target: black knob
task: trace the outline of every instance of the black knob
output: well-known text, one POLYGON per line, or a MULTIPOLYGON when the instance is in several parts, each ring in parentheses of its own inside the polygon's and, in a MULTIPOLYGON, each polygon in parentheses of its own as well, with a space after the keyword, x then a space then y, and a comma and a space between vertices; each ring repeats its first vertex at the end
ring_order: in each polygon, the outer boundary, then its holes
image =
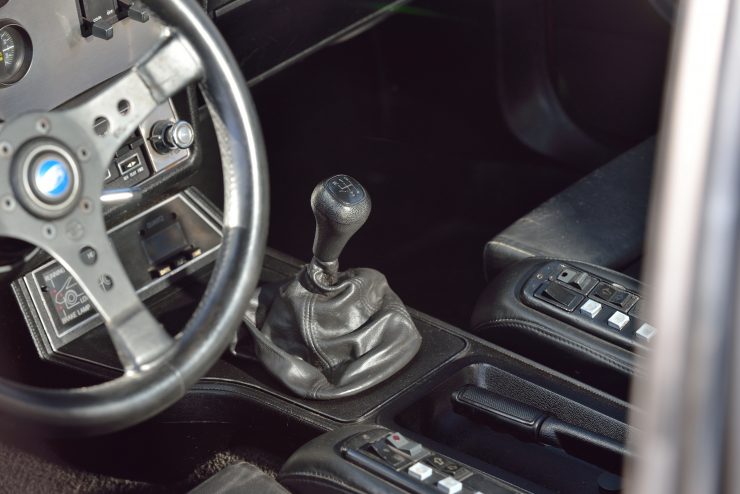
POLYGON ((331 262, 337 260, 348 241, 362 226, 368 218, 371 210, 371 200, 363 186, 356 180, 346 175, 336 175, 318 184, 311 195, 311 204, 316 221, 316 230, 313 248, 313 255, 318 259, 325 262, 331 262))
POLYGON ((119 10, 123 15, 128 17, 137 22, 143 23, 149 21, 149 14, 136 0, 118 0, 119 10))
POLYGON ((151 132, 150 140, 155 150, 161 154, 166 154, 174 150, 183 149, 187 149, 193 144, 195 137, 193 128, 187 121, 181 120, 176 122, 172 122, 167 120, 162 120, 156 122, 153 126, 151 132))
POLYGON ((110 23, 103 20, 102 20, 92 23, 90 28, 92 36, 105 40, 109 40, 113 38, 113 27, 110 23))

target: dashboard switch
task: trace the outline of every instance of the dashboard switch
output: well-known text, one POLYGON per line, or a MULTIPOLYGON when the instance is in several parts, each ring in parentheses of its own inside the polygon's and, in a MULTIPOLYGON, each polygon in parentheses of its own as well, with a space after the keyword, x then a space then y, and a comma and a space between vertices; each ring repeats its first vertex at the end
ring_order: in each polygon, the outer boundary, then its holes
POLYGON ((638 341, 645 343, 649 343, 652 340, 656 333, 656 328, 644 322, 636 332, 635 335, 638 341))
POLYGON ((174 122, 166 120, 161 120, 154 124, 151 131, 150 141, 155 150, 161 154, 167 154, 178 149, 182 150, 190 148, 193 144, 195 139, 194 129, 187 121, 181 120, 174 122))
POLYGON ((624 329, 630 320, 629 316, 621 312, 617 311, 608 319, 608 325, 611 327, 620 331, 624 329))
POLYGON ((437 488, 442 492, 448 494, 456 494, 461 492, 463 487, 462 483, 452 477, 447 477, 437 482, 437 488))
POLYGON ((556 283, 548 283, 538 296, 540 298, 546 301, 562 307, 569 311, 574 309, 583 298, 583 296, 556 283))
POLYGON ((105 40, 110 40, 113 36, 113 24, 118 20, 115 0, 79 0, 79 11, 82 34, 84 37, 93 36, 105 40))
POLYGON ((417 457, 423 453, 423 449, 422 445, 416 442, 409 440, 399 433, 395 432, 388 435, 386 438, 388 444, 412 457, 417 457))
POLYGON ((421 481, 424 481, 431 477, 433 473, 433 469, 426 465, 422 463, 414 463, 408 470, 409 475, 421 481))
POLYGON ((105 40, 109 40, 113 38, 113 26, 107 22, 103 21, 99 21, 91 24, 91 35, 97 38, 105 40))
POLYGON ((149 20, 149 15, 136 0, 118 0, 119 11, 119 15, 123 17, 128 17, 134 21, 144 23, 149 20))
POLYGON ((593 300, 589 299, 580 307, 580 312, 585 315, 593 319, 599 314, 603 306, 599 303, 593 300))
POLYGON ((558 280, 582 292, 587 292, 597 284, 597 280, 591 276, 584 272, 570 268, 566 268, 562 270, 558 276, 558 280))
POLYGON ((609 284, 602 282, 597 285, 592 294, 592 296, 614 305, 626 311, 634 305, 638 301, 638 297, 633 294, 609 284))

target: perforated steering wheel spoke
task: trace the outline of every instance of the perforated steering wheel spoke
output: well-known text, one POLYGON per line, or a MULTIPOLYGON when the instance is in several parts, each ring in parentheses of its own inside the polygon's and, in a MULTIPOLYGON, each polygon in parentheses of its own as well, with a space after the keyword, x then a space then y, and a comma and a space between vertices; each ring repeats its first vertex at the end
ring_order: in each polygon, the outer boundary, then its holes
POLYGON ((109 433, 140 422, 174 404, 217 360, 230 343, 258 281, 267 235, 268 185, 264 147, 256 112, 238 63, 199 2, 191 0, 148 1, 154 17, 173 28, 166 31, 161 44, 131 70, 64 107, 55 111, 23 113, 0 126, 0 234, 26 240, 48 251, 76 279, 104 320, 125 370, 125 376, 97 385, 67 390, 32 387, 0 379, 0 414, 57 432, 109 433), (154 108, 195 80, 206 82, 200 86, 211 112, 222 153, 221 163, 225 177, 223 239, 204 297, 176 340, 169 336, 141 303, 106 233, 101 200, 105 172, 115 154, 154 108))
POLYGON ((89 215, 86 219, 80 215, 72 220, 79 230, 80 241, 71 243, 65 233, 51 238, 37 239, 38 243, 58 260, 74 278, 85 292, 105 323, 120 360, 126 371, 137 371, 154 362, 171 347, 173 340, 151 314, 138 297, 116 251, 106 233, 102 218, 98 215, 89 215))
POLYGON ((202 66, 192 47, 182 36, 175 34, 166 39, 140 62, 134 67, 76 106, 59 112, 64 118, 74 121, 86 135, 89 142, 95 147, 100 158, 100 166, 106 169, 115 153, 136 130, 139 125, 161 104, 177 93, 189 84, 201 78, 203 70, 202 66))

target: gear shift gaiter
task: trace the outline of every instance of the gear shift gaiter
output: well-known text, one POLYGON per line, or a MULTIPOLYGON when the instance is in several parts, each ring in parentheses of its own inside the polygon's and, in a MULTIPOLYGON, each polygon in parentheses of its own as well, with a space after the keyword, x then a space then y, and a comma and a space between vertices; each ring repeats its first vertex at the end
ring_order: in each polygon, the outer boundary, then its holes
POLYGON ((362 185, 348 175, 337 175, 319 184, 312 193, 311 204, 317 222, 312 261, 291 279, 262 286, 254 295, 244 319, 254 339, 257 357, 271 373, 298 396, 314 399, 331 399, 350 396, 370 388, 394 375, 412 359, 420 347, 421 338, 401 300, 390 288, 384 275, 375 270, 363 268, 339 271, 338 259, 345 245, 366 221, 370 213, 371 201, 362 185))

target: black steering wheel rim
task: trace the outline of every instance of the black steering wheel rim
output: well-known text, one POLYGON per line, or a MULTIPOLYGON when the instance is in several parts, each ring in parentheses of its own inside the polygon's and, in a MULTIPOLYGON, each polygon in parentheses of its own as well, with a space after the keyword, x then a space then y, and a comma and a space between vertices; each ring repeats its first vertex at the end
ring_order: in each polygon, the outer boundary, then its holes
POLYGON ((268 180, 264 147, 256 112, 238 64, 219 32, 195 0, 152 0, 147 2, 153 13, 187 39, 201 60, 204 76, 200 84, 213 119, 221 151, 225 193, 224 202, 223 242, 209 283, 203 298, 167 358, 152 366, 96 386, 64 390, 42 389, 0 379, 0 415, 5 416, 5 423, 22 423, 38 432, 100 434, 122 429, 150 418, 175 403, 219 358, 230 342, 258 280, 266 244, 268 213, 268 180))

